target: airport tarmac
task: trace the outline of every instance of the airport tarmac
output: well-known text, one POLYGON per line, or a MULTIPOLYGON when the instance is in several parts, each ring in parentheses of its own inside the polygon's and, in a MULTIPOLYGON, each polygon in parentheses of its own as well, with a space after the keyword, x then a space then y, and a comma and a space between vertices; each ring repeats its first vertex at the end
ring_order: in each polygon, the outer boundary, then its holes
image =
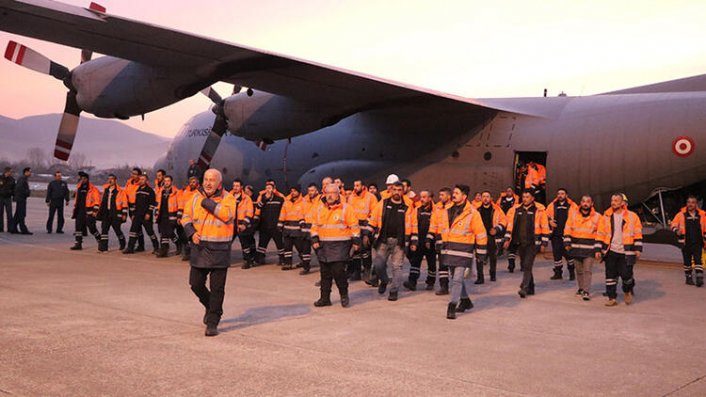
POLYGON ((647 261, 636 265, 636 299, 632 306, 604 307, 603 266, 594 270, 592 302, 577 300, 573 281, 549 281, 552 265, 548 259, 539 259, 536 267, 537 295, 521 301, 516 292, 521 274, 506 272, 506 260, 500 260, 498 282, 476 286, 469 282, 475 308, 453 321, 445 319, 447 299, 426 291, 403 292, 399 301, 391 302, 360 282, 351 285, 351 308, 342 308, 335 293, 333 307, 315 308, 317 273, 303 277, 271 265, 245 270, 235 267, 229 272, 221 334, 214 338, 203 337, 202 308, 188 287, 188 265, 175 258, 158 259, 148 253, 126 256, 118 252, 114 235, 110 253, 97 254, 95 241, 88 237, 83 252, 71 251, 73 223, 67 218, 66 235, 45 234, 46 208, 41 199, 30 199, 28 224, 34 236, 0 234, 0 395, 39 396, 174 396, 297 395, 550 396, 630 395, 635 396, 706 396, 705 338, 706 328, 706 288, 685 287, 680 267, 647 261))

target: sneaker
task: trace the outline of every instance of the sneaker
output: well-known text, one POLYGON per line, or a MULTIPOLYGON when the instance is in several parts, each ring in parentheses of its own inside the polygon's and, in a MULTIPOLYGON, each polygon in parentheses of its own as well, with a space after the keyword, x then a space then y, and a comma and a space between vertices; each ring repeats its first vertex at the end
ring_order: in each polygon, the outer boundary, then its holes
POLYGON ((207 325, 205 332, 205 336, 210 337, 217 336, 218 334, 217 326, 215 325, 207 325))
POLYGON ((577 297, 581 297, 582 296, 584 291, 582 289, 578 289, 575 294, 577 297))
POLYGON ((388 298, 388 301, 397 301, 398 299, 398 291, 390 291, 388 298))
POLYGON ((582 294, 582 299, 585 301, 590 301, 591 299, 590 293, 587 291, 583 291, 582 294))
POLYGON ((633 299, 633 294, 630 292, 625 292, 624 295, 624 301, 626 305, 630 305, 632 303, 633 299))
POLYGON ((618 305, 618 302, 614 299, 609 299, 605 304, 605 306, 609 307, 613 307, 618 305))
POLYGON ((460 313, 464 312, 473 308, 473 304, 470 298, 461 298, 458 307, 456 308, 456 312, 460 313))

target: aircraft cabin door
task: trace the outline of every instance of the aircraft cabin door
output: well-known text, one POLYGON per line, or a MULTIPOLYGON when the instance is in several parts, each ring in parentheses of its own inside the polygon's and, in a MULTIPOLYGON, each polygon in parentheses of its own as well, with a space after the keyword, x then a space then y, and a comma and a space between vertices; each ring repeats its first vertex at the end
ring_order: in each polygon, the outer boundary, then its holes
POLYGON ((535 197, 536 201, 546 205, 546 179, 549 177, 546 172, 547 156, 547 152, 515 152, 513 168, 514 172, 515 189, 518 195, 528 186, 527 177, 529 173, 533 177, 539 176, 539 186, 536 186, 535 193, 535 197))

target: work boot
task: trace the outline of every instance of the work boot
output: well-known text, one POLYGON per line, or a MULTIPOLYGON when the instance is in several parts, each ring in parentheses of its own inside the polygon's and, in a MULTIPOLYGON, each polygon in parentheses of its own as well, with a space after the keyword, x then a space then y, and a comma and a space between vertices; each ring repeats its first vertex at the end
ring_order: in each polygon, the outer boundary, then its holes
POLYGON ((456 310, 457 313, 462 313, 473 308, 473 306, 472 301, 468 298, 461 298, 458 306, 456 310))
POLYGON ((286 271, 293 270, 294 268, 294 266, 290 263, 285 263, 287 264, 283 264, 281 268, 282 271, 286 271))
POLYGON ((515 265, 515 258, 508 258, 508 272, 510 273, 514 273, 515 265))
POLYGON ((525 289, 521 288, 520 288, 518 292, 518 294, 522 299, 526 298, 527 294, 527 291, 525 289))
POLYGON ((380 282, 378 288, 378 293, 381 295, 385 293, 386 292, 387 284, 386 282, 380 282))
POLYGON ((605 304, 605 306, 609 307, 613 307, 618 305, 618 302, 614 299, 610 298, 605 304))
POLYGON ((375 277, 371 276, 368 280, 365 281, 366 284, 372 287, 378 287, 379 283, 379 279, 378 279, 375 277))
POLYGON ((365 268, 363 271, 362 276, 362 280, 367 283, 369 282, 371 275, 371 269, 369 268, 365 268))
POLYGON ((428 291, 432 291, 434 288, 434 281, 427 281, 425 286, 425 290, 428 291))
POLYGON ((120 250, 121 251, 125 249, 126 247, 126 241, 124 237, 123 238, 119 238, 120 250))
POLYGON ((411 291, 416 291, 417 287, 417 282, 415 281, 410 280, 403 282, 403 287, 411 291))
POLYGON ((165 258, 168 256, 169 244, 162 244, 159 248, 158 252, 156 256, 159 258, 165 258))
POLYGON ((476 281, 473 283, 477 285, 481 284, 484 284, 484 274, 482 273, 478 273, 476 281))
POLYGON ((456 319, 456 309, 457 311, 456 304, 454 303, 449 303, 447 309, 447 313, 446 318, 449 319, 456 319))
POLYGON ((217 325, 213 324, 208 324, 205 331, 205 336, 210 337, 216 336, 219 334, 217 329, 217 325))
POLYGON ((550 280, 561 280, 563 279, 562 272, 562 268, 560 267, 554 267, 554 274, 551 278, 550 276, 550 280))
POLYGON ((703 287, 704 283, 704 278, 703 273, 698 273, 697 271, 696 278, 696 287, 703 287))
POLYGON ((265 263, 265 255, 259 252, 255 254, 255 263, 258 265, 264 265, 265 263))
POLYGON ((434 294, 439 295, 448 295, 449 293, 449 291, 448 280, 440 280, 440 289, 434 294))
POLYGON ((398 299, 398 291, 390 291, 388 298, 388 301, 397 301, 398 299))
POLYGON ((490 270, 490 281, 492 282, 496 282, 496 270, 490 270))
POLYGON ((298 273, 301 275, 306 275, 310 273, 310 264, 308 263, 303 263, 302 268, 302 270, 298 273))
POLYGON ((346 308, 349 307, 350 303, 350 301, 348 295, 344 295, 346 296, 341 296, 341 300, 340 302, 342 307, 346 308))
POLYGON ((575 266, 568 266, 569 278, 570 281, 575 281, 576 277, 575 272, 575 266))
POLYGON ((625 292, 624 295, 624 301, 626 305, 630 305, 631 304, 633 300, 633 296, 632 292, 625 292))
POLYGON ((134 252, 132 253, 137 252, 145 252, 145 248, 144 245, 138 245, 138 247, 132 250, 134 252))
POLYGON ((690 273, 685 275, 686 279, 685 281, 686 285, 695 285, 693 278, 693 275, 690 273))
POLYGON ((180 256, 182 253, 183 244, 179 241, 176 244, 176 249, 175 256, 180 256))
POLYGON ((251 268, 252 266, 252 261, 248 259, 244 263, 240 268, 246 270, 251 268))
POLYGON ((72 250, 82 250, 82 243, 77 242, 69 249, 72 250))
POLYGON ((314 306, 317 307, 331 306, 332 304, 330 300, 330 298, 326 298, 322 297, 320 299, 314 302, 314 306))
POLYGON ((159 239, 158 241, 155 237, 154 239, 151 239, 153 247, 153 249, 152 254, 156 255, 159 254, 160 250, 160 246, 159 239))

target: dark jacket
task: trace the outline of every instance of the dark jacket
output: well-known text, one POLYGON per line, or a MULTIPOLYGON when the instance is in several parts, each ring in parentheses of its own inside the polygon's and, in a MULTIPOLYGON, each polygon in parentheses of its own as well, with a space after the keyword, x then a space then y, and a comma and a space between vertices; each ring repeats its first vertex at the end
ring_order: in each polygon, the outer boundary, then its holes
POLYGON ((28 177, 24 176, 19 177, 16 184, 14 191, 14 197, 16 201, 27 200, 31 193, 28 182, 28 177))
POLYGON ((135 210, 135 216, 143 217, 147 214, 153 215, 156 204, 156 198, 154 190, 150 186, 146 185, 138 188, 136 193, 135 210))
POLYGON ((60 181, 54 180, 49 183, 47 188, 46 203, 50 203, 55 206, 63 206, 65 201, 67 204, 70 200, 70 194, 68 186, 65 181, 60 181))
POLYGON ((187 182, 192 177, 196 177, 202 183, 203 173, 201 169, 198 165, 199 164, 194 164, 188 168, 187 175, 187 182))
POLYGON ((14 197, 14 191, 16 183, 14 177, 10 176, 5 177, 4 175, 0 175, 0 199, 5 199, 14 197))
POLYGON ((258 224, 258 230, 277 231, 281 209, 284 203, 284 197, 275 193, 268 199, 263 195, 260 203, 255 203, 256 208, 260 211, 256 210, 255 219, 258 224))

